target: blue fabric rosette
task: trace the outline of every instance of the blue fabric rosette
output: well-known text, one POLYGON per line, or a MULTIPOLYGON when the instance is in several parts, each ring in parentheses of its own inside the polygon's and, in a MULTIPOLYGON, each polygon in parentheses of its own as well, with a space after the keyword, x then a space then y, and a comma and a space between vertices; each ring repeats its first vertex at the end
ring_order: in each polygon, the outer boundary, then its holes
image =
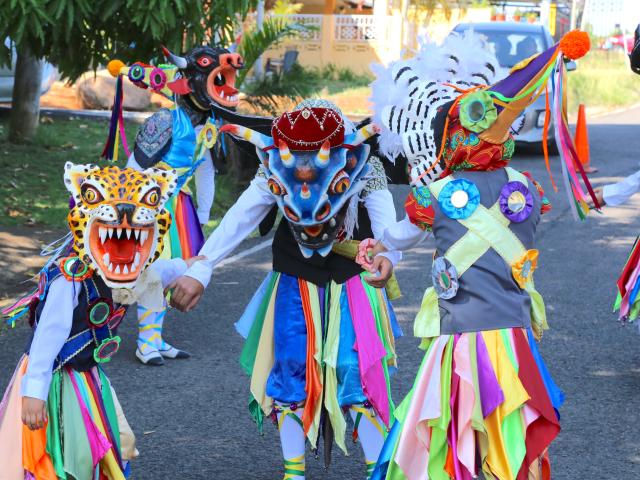
POLYGON ((439 197, 439 201, 440 207, 447 216, 453 219, 465 219, 469 217, 474 213, 480 202, 480 193, 476 185, 471 181, 464 179, 454 179, 447 184, 442 190, 439 197))

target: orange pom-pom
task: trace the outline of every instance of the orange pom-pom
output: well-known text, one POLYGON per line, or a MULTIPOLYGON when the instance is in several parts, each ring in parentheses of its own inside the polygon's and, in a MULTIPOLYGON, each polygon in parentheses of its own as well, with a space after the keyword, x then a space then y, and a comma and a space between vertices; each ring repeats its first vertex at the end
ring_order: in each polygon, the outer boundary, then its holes
POLYGON ((114 59, 109 62, 107 66, 107 69, 109 72, 113 77, 117 77, 120 73, 121 69, 126 66, 121 60, 114 59))
POLYGON ((576 60, 584 56, 590 49, 590 40, 589 36, 586 32, 578 30, 572 30, 563 36, 559 44, 560 49, 565 56, 573 60, 576 60))

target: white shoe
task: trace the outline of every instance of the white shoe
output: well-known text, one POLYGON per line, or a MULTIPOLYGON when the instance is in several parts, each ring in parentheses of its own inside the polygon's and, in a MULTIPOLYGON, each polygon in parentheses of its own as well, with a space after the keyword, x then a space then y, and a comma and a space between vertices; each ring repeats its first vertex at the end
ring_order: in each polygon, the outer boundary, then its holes
POLYGON ((165 342, 164 343, 165 349, 158 349, 159 354, 164 358, 175 359, 185 359, 191 356, 188 352, 178 349, 165 342))
POLYGON ((163 357, 158 350, 148 347, 144 349, 148 351, 144 354, 139 347, 136 350, 136 356, 144 365, 160 366, 164 364, 163 357))

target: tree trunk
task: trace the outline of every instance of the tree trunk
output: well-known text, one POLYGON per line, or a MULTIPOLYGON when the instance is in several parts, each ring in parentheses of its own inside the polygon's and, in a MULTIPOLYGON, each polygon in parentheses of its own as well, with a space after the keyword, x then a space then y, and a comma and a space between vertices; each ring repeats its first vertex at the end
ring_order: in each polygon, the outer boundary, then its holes
POLYGON ((37 130, 39 120, 41 87, 43 67, 42 61, 35 57, 27 46, 18 49, 12 97, 12 104, 9 127, 9 142, 18 143, 29 141, 34 137, 37 130))

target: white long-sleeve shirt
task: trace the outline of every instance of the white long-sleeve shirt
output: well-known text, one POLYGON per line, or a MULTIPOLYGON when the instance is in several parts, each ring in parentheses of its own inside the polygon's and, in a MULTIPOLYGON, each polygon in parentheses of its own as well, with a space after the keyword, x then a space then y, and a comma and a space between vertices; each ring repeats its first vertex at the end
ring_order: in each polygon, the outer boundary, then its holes
MULTIPOLYGON (((52 375, 54 361, 68 338, 72 328, 74 310, 78 305, 78 296, 82 289, 80 282, 71 282, 60 276, 51 283, 45 302, 31 345, 26 373, 22 380, 21 395, 47 401, 52 375)), ((187 266, 183 259, 178 258, 170 260, 158 260, 148 268, 154 269, 160 276, 163 286, 167 286, 187 270, 187 266)))
MULTIPOLYGON (((275 199, 269 191, 266 178, 256 176, 234 205, 227 212, 219 225, 206 241, 199 254, 205 256, 206 260, 196 262, 185 274, 196 280, 206 287, 210 280, 215 266, 219 263, 229 254, 252 232, 256 229, 275 203, 275 199)), ((374 190, 367 195, 363 201, 370 218, 374 237, 380 238, 387 226, 396 222, 396 214, 392 196, 388 190, 374 190)), ((401 260, 401 251, 391 251, 384 254, 394 265, 401 260)))
POLYGON ((390 224, 380 236, 380 240, 383 246, 388 250, 408 250, 422 243, 431 234, 421 229, 412 223, 406 215, 403 220, 390 224))
MULTIPOLYGON (((196 208, 198 219, 201 224, 205 224, 209 221, 211 208, 213 204, 215 195, 215 169, 211 155, 210 150, 207 149, 204 154, 204 159, 194 173, 194 178, 196 189, 196 208)), ((126 166, 138 170, 144 170, 136 160, 134 153, 131 153, 126 166)), ((200 125, 195 127, 196 137, 203 127, 200 125)))
POLYGON ((617 183, 606 185, 603 188, 603 197, 606 204, 612 206, 616 206, 627 202, 631 196, 640 191, 640 171, 637 172, 629 176, 617 183))

